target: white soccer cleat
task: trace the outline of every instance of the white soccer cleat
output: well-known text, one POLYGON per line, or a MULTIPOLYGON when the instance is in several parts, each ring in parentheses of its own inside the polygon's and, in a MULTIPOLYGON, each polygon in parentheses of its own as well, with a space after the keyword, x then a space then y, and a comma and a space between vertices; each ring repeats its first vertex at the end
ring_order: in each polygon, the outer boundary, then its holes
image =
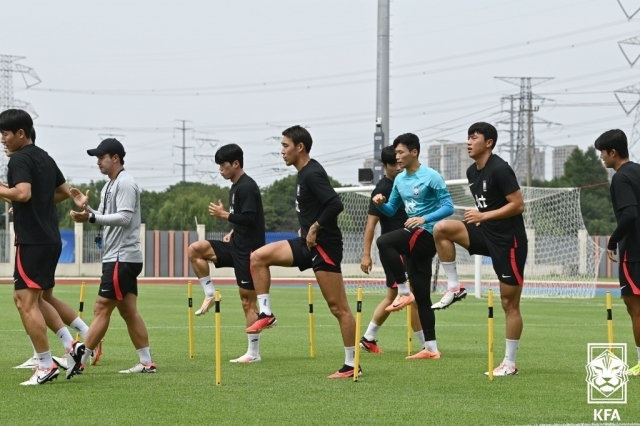
POLYGON ((146 373, 156 373, 157 371, 156 364, 153 362, 149 364, 138 363, 133 367, 129 369, 119 371, 119 373, 123 374, 146 373))
POLYGON ((440 301, 432 305, 431 308, 435 310, 444 309, 450 306, 454 303, 466 298, 467 294, 466 289, 462 287, 457 288, 459 289, 453 290, 446 290, 442 297, 440 301))
POLYGON ((35 385, 41 385, 45 383, 53 380, 57 378, 59 374, 59 369, 54 363, 50 368, 46 369, 37 368, 36 370, 29 380, 19 383, 24 386, 35 385))
MULTIPOLYGON (((506 376, 510 376, 517 375, 518 371, 517 366, 514 365, 512 366, 503 363, 494 369, 493 374, 494 377, 506 376)), ((488 377, 489 372, 485 372, 485 376, 486 374, 488 377)))
POLYGON ((238 358, 230 360, 231 363, 252 363, 259 362, 262 360, 261 359, 260 355, 254 356, 249 354, 245 354, 238 358))
POLYGON ((52 358, 55 364, 59 367, 65 370, 69 369, 68 368, 68 361, 66 357, 60 357, 52 356, 52 358))
POLYGON ((23 363, 17 366, 13 367, 15 369, 34 369, 38 367, 38 359, 34 356, 23 363))
MULTIPOLYGON (((210 296, 212 297, 206 297, 203 302, 200 308, 195 312, 195 316, 200 316, 207 313, 215 303, 215 296, 210 296)), ((220 295, 220 300, 222 299, 222 295, 220 295)))
POLYGON ((67 352, 65 356, 67 361, 66 379, 70 379, 76 375, 82 373, 84 369, 84 366, 81 361, 86 349, 84 344, 77 341, 73 341, 71 346, 67 352))

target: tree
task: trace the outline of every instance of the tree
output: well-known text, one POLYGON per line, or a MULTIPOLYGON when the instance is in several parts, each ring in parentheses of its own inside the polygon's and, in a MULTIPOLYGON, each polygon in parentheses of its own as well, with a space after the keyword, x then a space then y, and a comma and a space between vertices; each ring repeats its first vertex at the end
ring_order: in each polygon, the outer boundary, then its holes
POLYGON ((609 193, 608 173, 600 160, 595 148, 591 147, 584 152, 577 148, 571 153, 565 164, 565 174, 560 178, 555 178, 549 182, 534 181, 532 186, 553 188, 568 187, 581 187, 580 198, 580 206, 583 219, 588 232, 592 235, 609 235, 615 228, 616 224, 609 193))

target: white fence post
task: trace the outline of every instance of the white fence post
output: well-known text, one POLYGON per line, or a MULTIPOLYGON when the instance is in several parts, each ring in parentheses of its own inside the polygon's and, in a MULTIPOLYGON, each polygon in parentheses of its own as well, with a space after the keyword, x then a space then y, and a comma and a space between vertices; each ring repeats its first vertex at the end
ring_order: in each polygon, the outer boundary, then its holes
POLYGON ((482 272, 481 268, 482 264, 482 255, 474 255, 474 282, 475 298, 482 298, 482 291, 481 287, 482 279, 482 272))

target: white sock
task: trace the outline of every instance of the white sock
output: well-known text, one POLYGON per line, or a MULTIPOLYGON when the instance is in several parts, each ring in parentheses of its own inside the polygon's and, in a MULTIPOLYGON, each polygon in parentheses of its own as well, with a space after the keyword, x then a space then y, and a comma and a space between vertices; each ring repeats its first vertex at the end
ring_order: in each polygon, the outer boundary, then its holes
POLYGON ((516 366, 516 356, 519 344, 519 340, 514 340, 506 339, 506 345, 505 358, 502 362, 510 366, 516 366))
POLYGON ((272 315, 272 312, 270 306, 270 295, 268 294, 260 294, 262 295, 257 295, 258 304, 259 308, 259 313, 263 313, 266 315, 272 315))
POLYGON ((56 336, 60 339, 65 349, 66 350, 70 350, 68 349, 72 346, 73 340, 73 338, 66 326, 56 332, 56 336))
POLYGON ((198 279, 204 291, 206 297, 214 297, 215 293, 215 288, 213 284, 210 276, 206 276, 198 279))
POLYGON ((350 346, 352 347, 344 347, 345 353, 345 365, 349 366, 354 367, 355 364, 354 359, 355 350, 355 346, 350 346))
POLYGON ((248 347, 247 354, 251 356, 255 357, 259 356, 260 334, 259 333, 257 334, 247 334, 248 342, 248 347))
POLYGON ((456 262, 455 261, 451 262, 441 262, 443 269, 447 278, 447 290, 453 290, 457 289, 460 285, 456 267, 456 262))
POLYGON ((424 335, 423 330, 420 330, 413 333, 416 339, 420 344, 421 347, 425 347, 424 346, 426 342, 424 335))
POLYGON ((73 320, 69 326, 77 331, 82 339, 84 340, 87 332, 89 328, 86 324, 81 318, 77 317, 77 318, 73 320))
POLYGON ((364 338, 370 341, 375 340, 376 335, 380 327, 381 326, 374 323, 375 322, 370 322, 366 331, 364 335, 364 338))
POLYGON ((398 294, 401 295, 407 295, 411 293, 410 287, 408 283, 406 282, 402 283, 398 283, 397 286, 398 294))
POLYGON ((423 349, 425 349, 429 351, 430 352, 437 353, 438 351, 436 340, 432 340, 430 341, 425 341, 425 343, 423 345, 423 349))
POLYGON ((90 348, 85 347, 85 351, 81 359, 81 365, 88 365, 91 363, 89 362, 93 351, 93 349, 88 349, 90 348))
POLYGON ((140 361, 143 364, 150 364, 152 361, 149 347, 145 347, 145 348, 138 349, 137 351, 139 355, 140 361))
POLYGON ((640 364, 640 346, 638 346, 637 349, 638 360, 638 364, 640 364))
POLYGON ((27 335, 29 339, 29 341, 32 347, 33 351, 33 357, 35 358, 39 357, 37 356, 37 352, 29 335, 27 335))
POLYGON ((51 355, 51 351, 50 350, 42 353, 36 353, 36 358, 37 356, 39 368, 43 369, 47 369, 52 367, 53 363, 54 363, 51 355))

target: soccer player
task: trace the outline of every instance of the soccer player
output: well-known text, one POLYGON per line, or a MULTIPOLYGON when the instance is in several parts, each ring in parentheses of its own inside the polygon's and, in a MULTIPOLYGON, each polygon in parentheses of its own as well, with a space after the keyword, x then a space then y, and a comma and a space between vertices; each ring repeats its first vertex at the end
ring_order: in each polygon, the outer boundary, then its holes
POLYGON ((295 207, 300 225, 299 238, 269 244, 252 253, 251 264, 260 312, 257 321, 247 328, 247 332, 257 332, 275 325, 276 319, 271 310, 269 294, 270 280, 269 266, 298 267, 301 271, 312 268, 323 295, 332 313, 338 320, 344 344, 345 360, 343 367, 328 378, 344 378, 353 377, 354 367, 355 320, 348 303, 341 270, 341 262, 343 254, 342 234, 337 221, 338 215, 343 209, 343 204, 333 188, 323 167, 308 155, 312 146, 312 138, 308 131, 300 126, 293 126, 282 132, 281 152, 285 163, 289 166, 293 165, 297 170, 295 207))
MULTIPOLYGON (((205 314, 214 303, 215 289, 210 276, 209 262, 213 262, 216 268, 230 267, 234 269, 240 297, 246 320, 247 328, 257 320, 256 294, 250 268, 250 254, 265 245, 265 226, 263 206, 259 187, 253 179, 243 171, 243 151, 237 144, 229 144, 221 147, 215 154, 215 160, 218 165, 223 178, 232 182, 229 194, 229 213, 225 210, 220 199, 217 204, 211 202, 208 209, 211 215, 231 222, 231 230, 221 241, 213 240, 195 242, 189 246, 189 260, 204 290, 205 298, 200 309, 195 312, 197 316, 205 314)), ((234 363, 249 363, 261 361, 259 350, 260 333, 248 333, 248 351, 238 358, 230 360, 234 363)))
MULTIPOLYGON (((381 194, 374 195, 372 201, 384 215, 393 216, 403 203, 408 217, 403 228, 392 231, 380 236, 377 241, 381 262, 386 274, 393 276, 397 285, 397 297, 385 310, 389 312, 399 311, 415 300, 424 335, 423 349, 406 359, 439 359, 441 355, 437 346, 435 328, 435 316, 431 308, 430 287, 432 259, 436 252, 432 233, 434 224, 453 213, 453 205, 450 194, 442 177, 434 170, 419 163, 420 143, 419 139, 415 134, 407 133, 397 137, 393 144, 398 164, 405 170, 396 177, 388 200, 381 194), (406 255, 408 259, 408 274, 406 273, 400 255, 406 255)), ((462 298, 466 295, 463 288, 457 297, 462 298)))
POLYGON ((97 164, 101 172, 109 177, 109 181, 102 189, 100 206, 96 211, 88 205, 88 192, 84 196, 75 187, 71 189, 72 196, 85 206, 82 212, 70 211, 73 221, 94 223, 100 225, 100 233, 96 240, 98 247, 104 249, 102 259, 102 275, 97 299, 94 305, 94 318, 83 343, 74 343, 71 351, 72 361, 69 365, 66 376, 69 379, 83 370, 92 353, 102 340, 108 328, 112 312, 117 308, 127 327, 130 338, 139 355, 139 362, 130 369, 119 371, 124 374, 135 373, 154 373, 158 370, 151 356, 147 329, 137 309, 137 277, 142 270, 143 261, 140 243, 141 214, 140 209, 140 190, 133 177, 124 168, 125 149, 118 140, 110 138, 102 141, 97 148, 88 150, 88 155, 97 157, 97 164))
POLYGON ((0 130, 5 151, 10 155, 7 176, 7 186, 0 186, 0 197, 12 203, 16 236, 16 253, 14 279, 14 300, 26 332, 30 338, 38 360, 38 366, 32 377, 20 385, 40 385, 58 378, 59 370, 52 358, 46 334, 46 325, 43 310, 51 316, 53 326, 65 349, 69 354, 73 340, 69 331, 64 325, 57 312, 47 303, 43 301, 43 293, 51 291, 55 284, 54 275, 62 247, 55 204, 67 198, 69 191, 64 178, 53 159, 42 149, 34 145, 31 139, 33 121, 29 114, 22 110, 10 109, 0 113, 0 130))
POLYGON ((606 168, 613 168, 616 172, 612 177, 610 189, 611 198, 617 225, 608 242, 607 251, 608 258, 614 262, 619 262, 619 277, 622 297, 631 318, 632 328, 638 355, 638 364, 628 370, 629 375, 640 376, 640 215, 638 209, 640 205, 640 165, 629 160, 627 138, 623 130, 615 129, 603 133, 595 142, 595 148, 601 152, 600 156, 606 168))
MULTIPOLYGON (((392 217, 388 217, 381 213, 371 201, 368 212, 368 218, 364 236, 364 251, 361 263, 361 270, 368 275, 372 268, 371 249, 376 225, 379 221, 381 228, 381 234, 385 234, 394 230, 404 228, 404 224, 408 218, 402 205, 392 217)), ((360 347, 371 353, 384 353, 379 347, 375 338, 378 331, 390 314, 386 309, 395 299, 397 295, 397 284, 393 275, 386 275, 387 295, 375 309, 372 319, 364 335, 360 340, 360 347)), ((371 194, 371 198, 378 194, 382 194, 385 198, 389 198, 395 178, 402 169, 398 164, 396 160, 395 147, 387 146, 381 151, 381 161, 385 176, 380 180, 371 194)), ((421 347, 425 343, 424 336, 418 315, 418 311, 415 308, 412 312, 412 325, 416 339, 420 342, 421 347)), ((402 256, 402 261, 406 266, 406 259, 402 256)))
POLYGON ((447 279, 448 288, 440 301, 433 305, 433 309, 444 309, 452 304, 460 286, 455 263, 455 243, 467 249, 470 254, 489 256, 492 260, 494 270, 500 283, 500 294, 502 307, 506 318, 506 352, 502 363, 492 372, 496 376, 507 376, 517 374, 516 357, 523 326, 520 310, 520 298, 522 290, 524 269, 528 250, 528 242, 523 219, 524 203, 519 184, 511 167, 497 155, 493 154, 498 135, 494 126, 488 123, 480 122, 472 125, 468 130, 468 140, 467 144, 469 156, 476 162, 467 169, 467 177, 471 193, 474 197, 477 209, 465 211, 462 221, 456 220, 445 220, 435 226, 435 240, 439 258, 447 279))

